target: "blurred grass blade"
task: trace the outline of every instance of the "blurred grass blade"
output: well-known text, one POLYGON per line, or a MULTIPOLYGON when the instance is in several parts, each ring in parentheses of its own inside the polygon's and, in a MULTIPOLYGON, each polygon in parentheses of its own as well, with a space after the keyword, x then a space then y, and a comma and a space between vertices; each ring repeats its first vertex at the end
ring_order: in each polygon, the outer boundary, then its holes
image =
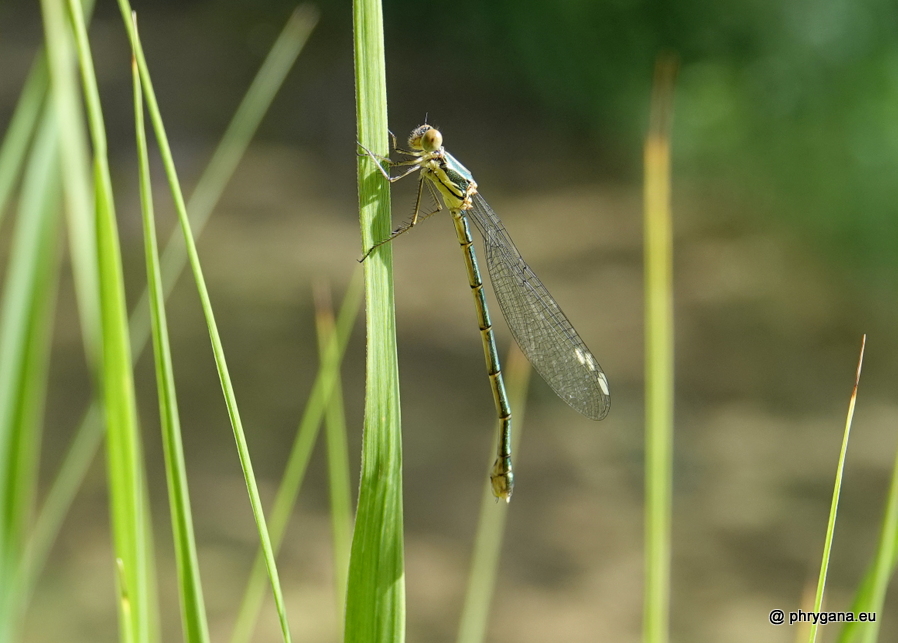
MULTIPOLYGON (((388 643, 405 641, 405 598, 403 548, 402 459, 391 244, 384 244, 364 261, 365 272, 367 361, 366 366, 366 394, 359 496, 351 550, 347 596, 344 640, 353 643, 388 643)), ((377 154, 387 154, 387 113, 382 10, 378 0, 353 0, 354 47, 358 141, 377 154)), ((358 171, 362 252, 390 234, 389 186, 368 157, 358 157, 358 171)), ((416 486, 412 492, 426 494, 428 487, 416 486)))
POLYGON ((96 210, 91 166, 77 77, 72 36, 67 25, 61 0, 41 0, 50 84, 49 99, 55 113, 60 139, 62 178, 68 223, 68 239, 79 314, 87 362, 93 375, 98 365, 101 325, 100 316, 96 210))
MULTIPOLYGON (((140 642, 154 640, 158 636, 157 611, 153 590, 151 527, 131 365, 131 359, 121 255, 108 161, 105 128, 98 88, 81 5, 78 0, 68 0, 68 8, 77 48, 90 135, 93 146, 94 194, 96 211, 97 249, 100 282, 101 336, 101 381, 107 428, 106 438, 109 482, 115 555, 120 564, 120 593, 125 597, 120 610, 120 629, 125 640, 140 642)), ((46 22, 63 19, 62 5, 51 0, 43 0, 46 22)))
MULTIPOLYGON (((457 643, 481 643, 486 640, 490 607, 494 593, 501 554, 501 549, 509 504, 497 502, 489 483, 484 482, 479 520, 467 590, 461 616, 457 643)), ((506 365, 507 388, 515 423, 512 441, 512 453, 520 454, 518 448, 524 423, 529 382, 532 370, 529 362, 520 350, 516 343, 512 342, 506 365)), ((498 427, 494 433, 498 438, 499 432, 498 427)))
MULTIPOLYGON (((352 501, 350 467, 343 397, 339 369, 342 354, 334 321, 330 290, 321 285, 316 291, 316 323, 322 372, 334 371, 332 393, 327 401, 325 416, 329 490, 332 530, 334 566, 334 587, 340 631, 338 639, 342 638, 343 621, 342 617, 345 613, 345 605, 352 532, 352 501)), ((361 298, 361 279, 359 279, 358 297, 361 298)))
MULTIPOLYGON (((200 234, 220 196, 287 73, 295 61, 316 18, 314 12, 300 7, 294 12, 259 71, 198 183, 188 204, 192 227, 196 236, 200 234)), ((66 450, 66 458, 48 494, 47 499, 33 531, 29 569, 30 585, 41 570, 70 505, 101 443, 103 431, 100 408, 94 400, 82 419, 71 447, 66 450)), ((182 234, 178 228, 172 232, 163 257, 162 274, 164 297, 169 295, 186 262, 182 234)), ((130 320, 132 355, 135 361, 145 349, 150 332, 148 298, 145 289, 130 320)))
POLYGON ((127 0, 118 0, 134 54, 138 64, 142 88, 145 94, 153 126, 174 201, 180 226, 187 246, 187 251, 208 329, 214 356, 229 415, 253 513, 262 545, 284 641, 291 641, 284 601, 272 547, 246 439, 215 318, 194 239, 191 230, 181 189, 164 126, 134 21, 127 0))
POLYGON ((147 273, 160 418, 173 536, 179 583, 178 582, 184 640, 193 643, 209 642, 209 636, 198 563, 177 402, 163 293, 154 215, 142 96, 136 61, 132 62, 136 132, 147 273))
MULTIPOLYGON (((0 224, 1 226, 8 201, 22 168, 28 146, 37 127, 38 118, 43 112, 42 108, 47 91, 48 75, 45 56, 42 51, 35 61, 20 95, 15 110, 6 130, 0 150, 0 224)), ((54 173, 58 173, 57 168, 53 168, 54 173)))
POLYGON ((64 462, 52 484, 33 528, 28 546, 25 593, 30 597, 39 574, 48 556, 66 514, 103 440, 105 427, 102 416, 103 412, 100 404, 95 401, 91 405, 73 441, 67 448, 64 462))
POLYGON ((23 552, 31 522, 36 490, 44 404, 46 392, 59 259, 58 244, 58 224, 61 205, 58 145, 58 133, 54 117, 43 119, 26 167, 24 183, 15 224, 0 305, 0 511, 0 587, 0 641, 18 640, 18 626, 29 595, 26 575, 23 568, 23 552))
MULTIPOLYGON (((834 531, 840 495, 848 443, 855 407, 865 348, 866 335, 863 335, 855 381, 850 398, 837 469, 821 564, 814 604, 814 613, 822 612, 823 599, 827 573, 830 560, 834 531)), ((814 622, 811 626, 808 642, 815 643, 819 623, 814 622)))
POLYGON ((896 560, 898 556, 898 455, 893 466, 891 481, 875 556, 857 592, 851 608, 853 613, 870 612, 877 614, 877 620, 871 623, 853 622, 845 624, 838 638, 838 643, 872 643, 877 640, 882 616, 884 612, 884 602, 890 579, 895 570, 896 560))
MULTIPOLYGON (((301 5, 293 12, 258 72, 223 136, 187 204, 191 228, 195 237, 200 235, 264 116, 306 42, 318 19, 317 11, 309 5, 301 5)), ((187 256, 181 230, 175 229, 167 242, 162 259, 162 279, 163 291, 167 297, 186 265, 187 256)), ((149 334, 149 317, 147 291, 143 291, 132 316, 132 347, 136 355, 142 352, 149 334)))
POLYGON ((670 206, 670 135, 676 62, 662 55, 656 65, 649 130, 644 151, 645 174, 644 197, 645 260, 646 458, 645 560, 646 568, 643 642, 648 643, 666 643, 669 639, 670 565, 672 457, 674 398, 674 354, 672 255, 672 216, 670 206))
MULTIPOLYGON (((329 349, 312 387, 274 503, 269 524, 270 537, 275 551, 279 550, 301 486, 322 419, 339 383, 339 370, 353 326, 360 308, 362 289, 361 270, 353 277, 343 301, 333 336, 327 342, 329 349)), ((256 557, 230 641, 234 643, 244 643, 250 641, 262 605, 264 585, 264 558, 261 550, 256 557)))

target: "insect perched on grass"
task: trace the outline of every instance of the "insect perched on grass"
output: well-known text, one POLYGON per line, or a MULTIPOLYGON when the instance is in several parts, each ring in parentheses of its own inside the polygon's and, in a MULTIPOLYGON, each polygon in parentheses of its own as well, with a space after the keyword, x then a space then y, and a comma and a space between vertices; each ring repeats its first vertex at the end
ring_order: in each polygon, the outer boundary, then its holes
POLYGON ((406 160, 396 161, 375 155, 362 145, 365 155, 374 160, 381 173, 392 183, 419 171, 419 185, 414 214, 411 220, 368 250, 363 260, 377 248, 409 230, 420 221, 441 210, 442 206, 436 198, 437 210, 424 215, 419 214, 424 187, 438 191, 452 216, 463 253, 476 308, 489 377, 500 422, 497 458, 491 470, 492 489, 495 497, 509 501, 513 491, 514 480, 511 458, 511 412, 504 385, 480 272, 475 255, 468 219, 472 220, 482 236, 486 249, 488 269, 495 294, 512 334, 520 348, 537 371, 563 401, 587 417, 601 421, 611 408, 608 381, 600 365, 545 287, 523 259, 501 221, 480 194, 470 171, 443 148, 441 132, 429 125, 421 125, 410 133, 407 150, 396 148, 395 137, 392 142, 396 152, 405 156, 406 160), (392 177, 382 164, 406 168, 399 176, 392 177))

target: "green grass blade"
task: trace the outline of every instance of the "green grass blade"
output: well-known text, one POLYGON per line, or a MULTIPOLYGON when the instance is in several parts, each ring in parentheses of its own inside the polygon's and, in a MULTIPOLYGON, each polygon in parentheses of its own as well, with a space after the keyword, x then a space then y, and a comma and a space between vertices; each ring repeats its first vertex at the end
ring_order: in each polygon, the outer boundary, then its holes
POLYGON ((675 63, 663 58, 658 61, 653 93, 651 122, 645 145, 644 227, 645 231, 646 435, 646 534, 645 549, 646 573, 643 640, 647 643, 666 643, 669 638, 670 565, 672 458, 674 396, 672 244, 672 217, 670 207, 670 131, 675 63))
MULTIPOLYGON (((497 502, 485 475, 484 481, 479 520, 465 600, 460 621, 457 643, 480 643, 486 639, 490 607, 495 588, 507 515, 511 505, 497 502)), ((512 453, 519 454, 518 447, 520 443, 525 414, 529 381, 532 370, 529 362, 515 343, 512 343, 505 369, 508 393, 511 404, 515 427, 512 439, 512 453)), ((495 433, 498 439, 499 431, 497 426, 495 433)))
POLYGON ((0 146, 0 225, 1 225, 8 201, 20 173, 29 144, 36 129, 38 120, 47 91, 48 75, 45 57, 41 52, 34 63, 21 93, 15 110, 3 138, 3 142, 0 146))
MULTIPOLYGON (((334 346, 329 350, 327 363, 322 364, 309 396, 273 506, 269 526, 270 537, 275 551, 279 550, 308 465, 322 419, 339 381, 339 368, 361 303, 362 285, 360 270, 352 280, 343 301, 333 337, 328 344, 334 346)), ((256 557, 230 641, 234 643, 243 643, 250 640, 262 604, 264 585, 264 558, 261 550, 256 557)))
MULTIPOLYGON (((115 555, 120 567, 120 593, 123 597, 120 610, 120 629, 125 640, 141 642, 153 640, 157 631, 157 616, 153 588, 151 527, 132 373, 127 311, 117 225, 107 154, 105 127, 81 3, 76 0, 69 0, 68 8, 77 48, 90 134, 94 154, 93 159, 102 332, 101 380, 107 428, 106 442, 115 555)), ((62 18, 61 2, 57 10, 51 9, 52 0, 44 0, 45 14, 53 12, 48 21, 62 18)))
POLYGON ((0 641, 16 640, 19 621, 29 593, 22 563, 35 498, 44 400, 46 391, 59 256, 58 247, 58 221, 61 207, 58 144, 58 132, 53 117, 43 120, 27 165, 0 305, 0 473, 0 583, 5 589, 0 594, 0 641))
MULTIPOLYGON (((403 548, 402 461, 391 244, 384 244, 364 261, 367 314, 366 323, 367 343, 366 396, 359 497, 352 543, 347 594, 345 640, 354 643, 384 643, 405 641, 405 597, 403 548)), ((377 154, 387 154, 387 112, 382 12, 379 0, 355 0, 353 4, 354 42, 358 141, 377 154)), ((359 157, 358 166, 362 252, 389 235, 390 229, 389 187, 369 157, 359 157)), ((426 489, 417 488, 416 493, 427 493, 426 489)))
POLYGON ((140 81, 135 60, 132 65, 134 92, 135 118, 140 175, 140 187, 152 328, 161 427, 174 543, 179 583, 179 592, 184 640, 193 643, 203 643, 209 641, 209 636, 198 563, 180 425, 160 271, 158 245, 156 238, 150 174, 140 81))
POLYGON ((282 633, 285 642, 291 640, 284 601, 274 555, 241 419, 229 373, 208 290, 204 279, 194 238, 191 231, 184 200, 161 115, 152 85, 151 79, 127 0, 119 0, 120 6, 140 73, 141 81, 171 191, 174 199, 179 222, 184 238, 190 263, 208 328, 214 356, 228 411, 250 501, 264 553, 282 633))
MULTIPOLYGON (((834 530, 838 508, 848 443, 854 412, 865 347, 866 335, 863 335, 855 382, 850 399, 839 457, 826 534, 814 605, 814 612, 818 613, 822 611, 823 600, 826 580, 831 553, 834 530)), ((812 622, 808 642, 814 643, 820 623, 812 622)))
POLYGON ((885 597, 890 579, 895 570, 896 558, 898 558, 898 456, 896 456, 886 505, 885 515, 882 522, 879 540, 874 558, 857 592, 851 608, 852 613, 871 612, 877 614, 877 620, 872 623, 851 622, 845 624, 838 638, 838 643, 854 643, 858 641, 865 643, 872 643, 878 639, 880 620, 882 616, 885 597))
MULTIPOLYGON (((194 235, 199 235, 274 96, 301 49, 315 18, 315 14, 300 7, 292 16, 257 75, 199 181, 188 204, 194 235)), ((72 444, 66 451, 66 458, 48 494, 47 499, 33 531, 29 569, 30 585, 41 571, 70 505, 101 443, 103 430, 99 408, 95 400, 82 419, 72 444)), ((174 230, 162 258, 163 290, 166 297, 170 294, 178 277, 187 262, 180 230, 174 230)), ((136 360, 146 347, 150 332, 148 297, 144 290, 130 321, 132 354, 136 360)))

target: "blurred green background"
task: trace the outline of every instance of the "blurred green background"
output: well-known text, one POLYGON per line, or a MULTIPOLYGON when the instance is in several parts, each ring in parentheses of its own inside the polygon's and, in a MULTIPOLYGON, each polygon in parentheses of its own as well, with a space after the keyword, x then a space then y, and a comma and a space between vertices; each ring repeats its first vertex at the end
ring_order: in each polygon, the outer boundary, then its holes
MULTIPOLYGON (((767 624, 770 609, 797 610, 816 576, 842 428, 862 332, 870 334, 828 588, 828 609, 845 609, 873 550, 896 446, 898 358, 896 290, 898 216, 898 4, 885 0, 644 2, 615 0, 403 2, 384 4, 391 128, 400 138, 425 119, 443 129, 446 146, 468 167, 530 262, 609 373, 614 400, 610 417, 598 426, 572 412, 537 378, 533 384, 490 641, 637 641, 641 623, 642 445, 641 166, 653 66, 658 53, 673 52, 680 60, 673 134, 677 359, 672 631, 680 641, 792 641, 797 629, 767 624)), ((259 474, 274 488, 317 363, 310 297, 312 279, 324 277, 341 293, 359 259, 350 3, 323 2, 320 21, 199 245, 259 474)), ((479 497, 488 467, 493 411, 462 263, 447 218, 436 217, 395 244, 405 451, 409 639, 454 641, 479 497), (438 480, 426 490, 415 483, 436 471, 438 480)), ((188 2, 135 2, 148 61, 183 181, 194 182, 254 73, 294 5, 276 1, 188 2)), ((184 279, 169 304, 186 446, 214 639, 228 632, 253 551, 254 531, 195 292, 184 279)), ((99 458, 62 535, 28 616, 28 640, 111 641, 116 631, 103 462, 99 458)), ((137 200, 128 47, 116 5, 100 1, 90 32, 104 100, 131 300, 145 280, 137 200)), ((319 451, 300 502, 282 570, 297 640, 335 641, 324 464, 319 451)), ((51 479, 89 396, 71 285, 62 284, 45 452, 45 475, 51 479)), ((38 6, 22 0, 0 3, 0 128, 6 124, 42 36, 38 6)), ((137 371, 160 547, 171 555, 151 365, 145 358, 137 371)), ((364 341, 358 326, 343 370, 354 459, 360 442, 364 341)), ((411 215, 414 184, 394 189, 394 220, 411 215)), ((163 591, 166 641, 178 636, 176 599, 163 591)), ((893 599, 883 617, 882 641, 896 637, 893 599)), ((277 640, 272 609, 256 640, 277 640)), ((161 561, 163 590, 174 582, 169 558, 161 561)), ((163 225, 173 226, 172 208, 158 195, 163 225)), ((0 227, 0 256, 6 257, 11 222, 0 227)), ((503 347, 510 341, 502 322, 496 322, 503 347)))

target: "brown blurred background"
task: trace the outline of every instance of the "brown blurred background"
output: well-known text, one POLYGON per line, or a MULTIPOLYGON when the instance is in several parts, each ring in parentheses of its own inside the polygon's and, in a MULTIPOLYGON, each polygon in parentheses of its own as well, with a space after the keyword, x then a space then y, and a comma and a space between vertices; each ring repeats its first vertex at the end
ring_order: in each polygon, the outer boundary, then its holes
MULTIPOLYGON (((671 618, 674 641, 704 642, 794 641, 798 629, 768 624, 768 611, 810 609, 805 594, 816 579, 842 431, 862 333, 869 340, 827 589, 827 609, 847 609, 876 542, 896 446, 898 360, 895 243, 898 239, 898 42, 888 33, 898 10, 888 1, 805 3, 688 1, 425 3, 396 0, 385 8, 391 129, 401 138, 425 118, 442 129, 447 147, 473 172, 483 193, 606 370, 614 393, 611 414, 599 425, 572 412, 537 376, 533 378, 489 639, 493 641, 638 641, 641 629, 643 466, 641 150, 654 58, 664 50, 680 57, 673 139, 677 377, 671 618)), ((322 2, 320 22, 200 240, 199 248, 259 477, 271 499, 317 366, 310 284, 324 277, 341 297, 362 253, 358 229, 350 3, 322 2)), ((394 244, 403 423, 409 641, 444 642, 455 638, 495 415, 463 265, 448 216, 437 216, 394 244), (427 490, 414 483, 437 473, 427 490)), ((134 2, 151 71, 183 183, 192 186, 293 4, 266 2, 134 2)), ((168 307, 206 600, 215 641, 228 636, 257 539, 192 279, 183 278, 168 307)), ((103 459, 98 458, 63 530, 27 618, 27 641, 112 641, 117 631, 103 459)), ((103 93, 130 298, 135 299, 145 280, 137 196, 128 47, 115 3, 99 2, 90 32, 103 93)), ((296 640, 335 642, 337 617, 332 587, 325 463, 318 448, 279 565, 296 640)), ((70 279, 61 288, 43 474, 51 481, 89 398, 70 279)), ((152 364, 145 356, 136 371, 155 513, 165 641, 180 635, 152 364)), ((0 7, 0 127, 5 127, 43 33, 36 3, 9 0, 0 7)), ((357 473, 363 399, 364 337, 358 322, 343 370, 353 464, 357 473)), ((394 221, 412 214, 414 182, 393 191, 394 221)), ((175 223, 157 164, 157 207, 165 236, 175 223)), ((269 605, 255 640, 278 640, 276 619, 269 605)), ((898 637, 894 599, 885 608, 881 641, 898 637)), ((511 341, 495 303, 492 307, 503 355, 511 341)), ((10 223, 0 229, 0 253, 6 254, 10 223)))

